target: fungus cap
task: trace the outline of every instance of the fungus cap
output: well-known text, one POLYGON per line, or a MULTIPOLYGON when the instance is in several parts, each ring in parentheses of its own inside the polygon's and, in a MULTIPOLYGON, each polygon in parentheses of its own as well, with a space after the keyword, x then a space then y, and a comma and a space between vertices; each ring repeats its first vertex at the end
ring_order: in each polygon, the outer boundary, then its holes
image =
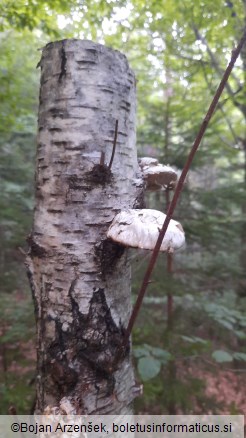
POLYGON ((168 186, 174 186, 177 179, 177 174, 174 169, 169 166, 163 165, 159 163, 157 159, 152 158, 148 157, 144 157, 139 160, 139 165, 141 169, 144 179, 146 183, 146 189, 154 191, 162 189, 168 186))
MULTIPOLYGON (((134 247, 144 249, 153 250, 166 217, 166 215, 159 211, 151 209, 146 209, 138 210, 131 209, 122 211, 118 214, 115 217, 107 232, 107 237, 118 243, 128 247, 134 247)), ((185 242, 185 235, 182 227, 180 223, 171 219, 161 245, 160 251, 165 251, 172 252, 182 247, 185 242)))

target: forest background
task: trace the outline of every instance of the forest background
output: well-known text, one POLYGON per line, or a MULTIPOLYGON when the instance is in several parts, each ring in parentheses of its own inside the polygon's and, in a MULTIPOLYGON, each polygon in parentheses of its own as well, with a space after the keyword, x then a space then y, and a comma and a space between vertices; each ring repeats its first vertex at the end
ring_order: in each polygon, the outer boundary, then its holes
MULTIPOLYGON (((34 181, 39 78, 39 70, 35 68, 41 56, 40 49, 50 41, 67 38, 91 39, 121 51, 126 55, 137 79, 137 144, 139 156, 152 156, 180 171, 225 68, 246 24, 246 0, 149 0, 67 0, 2 0, 0 6, 0 242, 1 249, 0 262, 0 414, 7 413, 10 406, 14 405, 19 413, 29 413, 34 398, 35 362, 35 327, 32 301, 24 266, 25 240, 31 229, 34 198, 34 181)), ((172 413, 246 413, 245 383, 246 379, 246 163, 246 47, 244 47, 194 161, 174 217, 181 222, 186 232, 187 247, 168 262, 166 255, 160 256, 133 335, 134 358, 138 380, 144 387, 144 395, 137 400, 135 411, 158 414, 172 413)), ((148 258, 144 252, 133 259, 133 301, 136 295, 148 258)), ((146 206, 164 211, 170 194, 162 191, 146 196, 146 206)))

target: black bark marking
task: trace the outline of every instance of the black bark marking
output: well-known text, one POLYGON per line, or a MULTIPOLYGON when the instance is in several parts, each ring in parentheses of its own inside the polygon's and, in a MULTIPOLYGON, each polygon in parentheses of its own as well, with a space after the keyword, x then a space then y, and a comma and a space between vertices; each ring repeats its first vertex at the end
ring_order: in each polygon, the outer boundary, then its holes
POLYGON ((85 60, 78 60, 76 61, 78 65, 82 65, 80 66, 87 65, 95 65, 96 63, 96 62, 92 60, 88 60, 89 59, 85 60))
MULTIPOLYGON (((66 148, 66 146, 71 146, 73 143, 69 141, 52 141, 52 144, 58 147, 62 147, 66 148)), ((62 161, 64 161, 63 159, 62 161)))
POLYGON ((88 189, 90 188, 85 185, 85 181, 84 178, 80 178, 76 175, 70 175, 67 177, 67 181, 68 183, 69 189, 78 190, 88 189))
POLYGON ((86 51, 96 56, 97 56, 98 52, 99 51, 95 48, 86 48, 86 51))
POLYGON ((62 247, 63 246, 67 248, 72 248, 76 245, 73 243, 62 243, 62 247))
MULTIPOLYGON (((73 390, 76 385, 78 381, 78 375, 75 370, 68 366, 65 360, 60 360, 52 359, 52 362, 48 362, 47 367, 47 373, 50 374, 54 384, 55 393, 60 397, 66 396, 73 390)), ((49 392, 49 388, 47 388, 47 392, 49 392)))
POLYGON ((91 171, 86 174, 85 176, 85 180, 89 182, 93 186, 91 187, 92 189, 94 185, 101 185, 103 186, 111 181, 113 177, 112 178, 112 173, 108 166, 100 164, 96 164, 91 171))
POLYGON ((86 360, 91 368, 95 371, 98 390, 105 394, 106 391, 106 396, 110 396, 114 393, 115 385, 115 380, 114 373, 117 369, 119 365, 129 353, 129 349, 128 347, 124 350, 124 354, 119 357, 118 353, 121 346, 124 335, 123 327, 117 327, 112 317, 110 309, 107 304, 104 289, 101 288, 95 289, 90 304, 90 308, 86 320, 82 335, 82 339, 86 348, 82 347, 78 352, 79 357, 86 360))
POLYGON ((114 94, 114 90, 113 89, 104 87, 105 88, 101 87, 100 86, 101 90, 101 91, 112 94, 114 94))
POLYGON ((51 392, 59 398, 69 394, 73 390, 77 383, 78 379, 78 375, 76 371, 70 366, 66 353, 66 351, 69 347, 68 339, 65 331, 64 333, 62 329, 62 325, 59 320, 55 320, 55 340, 51 343, 47 349, 47 354, 45 364, 45 374, 51 377, 51 382, 50 379, 47 383, 47 392, 51 392))
POLYGON ((62 129, 61 128, 51 127, 50 126, 49 130, 51 133, 62 132, 62 129))
POLYGON ((79 146, 69 147, 65 147, 65 150, 80 151, 84 150, 85 149, 83 145, 79 146))
POLYGON ((65 45, 63 40, 62 44, 61 53, 61 70, 59 76, 58 82, 61 83, 63 77, 66 76, 66 68, 67 58, 65 50, 65 45))
POLYGON ((37 292, 35 286, 34 278, 33 277, 33 273, 32 273, 28 264, 28 262, 25 263, 26 268, 27 276, 29 280, 31 288, 32 297, 34 305, 34 312, 36 316, 38 313, 38 307, 37 292))
POLYGON ((54 214, 60 213, 59 214, 63 213, 63 210, 57 209, 47 209, 47 212, 54 214))
MULTIPOLYGON (((55 107, 51 107, 49 111, 52 117, 55 118, 59 117, 60 118, 64 119, 68 118, 72 118, 69 113, 68 110, 64 109, 62 109, 55 107)), ((68 142, 63 142, 66 143, 68 142)))
POLYGON ((30 254, 31 258, 36 257, 43 258, 47 256, 47 252, 45 248, 44 248, 39 244, 35 241, 34 237, 31 233, 27 238, 26 240, 29 245, 29 256, 30 254))
POLYGON ((90 302, 90 306, 88 314, 84 315, 80 313, 78 304, 73 296, 74 288, 77 280, 75 279, 71 285, 68 294, 71 300, 71 304, 73 316, 73 322, 72 331, 63 333, 63 335, 66 339, 66 346, 68 342, 74 352, 73 356, 81 359, 81 367, 86 366, 94 370, 99 378, 105 379, 110 381, 119 364, 126 356, 130 352, 127 348, 123 357, 121 356, 118 361, 115 361, 124 336, 124 330, 122 326, 118 327, 113 320, 110 309, 107 304, 104 289, 94 289, 93 295, 90 302))
POLYGON ((116 243, 109 239, 106 239, 95 245, 95 256, 96 260, 100 267, 100 269, 102 273, 104 279, 106 274, 112 274, 118 261, 122 256, 125 250, 125 248, 121 245, 117 243, 116 243))

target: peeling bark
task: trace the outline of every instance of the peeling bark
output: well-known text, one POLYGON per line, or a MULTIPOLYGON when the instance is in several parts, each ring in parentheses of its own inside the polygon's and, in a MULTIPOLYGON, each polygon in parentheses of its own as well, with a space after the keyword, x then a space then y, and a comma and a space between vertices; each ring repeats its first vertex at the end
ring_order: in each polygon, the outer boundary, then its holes
POLYGON ((122 209, 141 207, 143 184, 139 172, 135 142, 135 78, 123 54, 90 41, 64 40, 49 44, 44 48, 40 62, 41 78, 36 175, 36 202, 32 232, 28 238, 29 248, 26 264, 34 300, 37 325, 37 345, 38 353, 36 414, 53 410, 62 411, 61 406, 69 405, 74 413, 122 414, 131 412, 131 403, 136 393, 129 346, 117 364, 114 360, 122 339, 130 314, 131 273, 127 250, 107 240, 106 232, 114 217, 122 209), (117 144, 112 168, 108 169, 116 120, 119 121, 117 144), (100 164, 101 153, 105 154, 105 164, 100 164))

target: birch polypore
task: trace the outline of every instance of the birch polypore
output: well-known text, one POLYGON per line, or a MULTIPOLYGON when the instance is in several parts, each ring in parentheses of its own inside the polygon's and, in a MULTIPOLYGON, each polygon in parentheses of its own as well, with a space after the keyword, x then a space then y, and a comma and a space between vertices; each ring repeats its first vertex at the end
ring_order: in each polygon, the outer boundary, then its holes
POLYGON ((174 169, 169 166, 159 163, 157 159, 152 158, 148 157, 144 157, 139 160, 139 165, 142 172, 142 176, 145 182, 146 188, 148 190, 155 191, 164 189, 169 188, 174 188, 177 178, 177 174, 174 169))
POLYGON ((141 207, 142 189, 135 144, 135 78, 123 54, 90 41, 66 40, 48 44, 43 50, 41 61, 41 78, 36 175, 36 202, 32 232, 29 237, 30 250, 27 259, 27 267, 34 299, 37 324, 38 352, 36 413, 51 411, 64 412, 63 406, 69 406, 75 413, 128 413, 136 390, 128 349, 116 364, 115 357, 122 340, 130 314, 131 273, 127 251, 106 239, 106 232, 115 215, 123 209, 141 207), (114 159, 110 169, 106 165, 110 162, 116 119, 119 127, 114 159), (105 165, 99 160, 105 154, 105 165))
MULTIPOLYGON (((132 247, 144 249, 153 250, 155 246, 161 228, 165 220, 166 216, 165 214, 159 211, 151 209, 144 209, 140 210, 128 209, 130 210, 122 211, 116 215, 107 233, 107 237, 118 243, 127 247, 132 247)), ((181 248, 185 242, 185 235, 182 227, 180 223, 174 220, 170 220, 167 230, 161 245, 160 251, 164 251, 173 252, 173 251, 181 248)))

